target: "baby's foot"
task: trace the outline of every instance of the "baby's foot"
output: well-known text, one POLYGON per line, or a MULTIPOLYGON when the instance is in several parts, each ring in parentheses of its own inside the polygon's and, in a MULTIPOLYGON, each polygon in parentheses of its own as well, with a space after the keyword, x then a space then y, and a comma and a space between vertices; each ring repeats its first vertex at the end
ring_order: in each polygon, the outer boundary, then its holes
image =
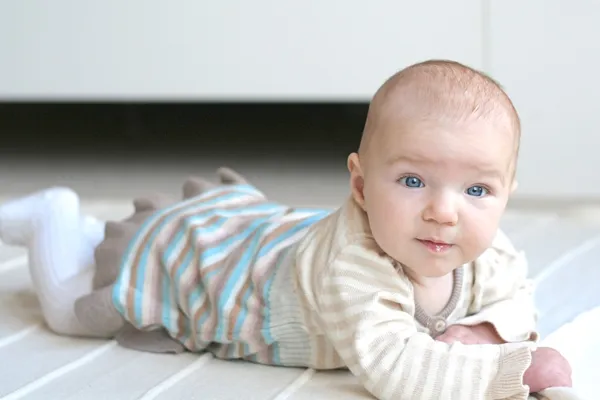
POLYGON ((60 218, 61 211, 71 213, 75 210, 79 211, 79 199, 76 193, 70 189, 61 187, 54 187, 37 192, 8 202, 0 206, 0 240, 9 245, 22 246, 28 245, 33 236, 36 219, 41 218, 60 218))

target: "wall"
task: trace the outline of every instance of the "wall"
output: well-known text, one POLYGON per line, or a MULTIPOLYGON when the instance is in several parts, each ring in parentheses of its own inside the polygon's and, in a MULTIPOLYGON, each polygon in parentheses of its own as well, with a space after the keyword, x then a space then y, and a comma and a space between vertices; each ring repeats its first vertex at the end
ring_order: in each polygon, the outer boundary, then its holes
POLYGON ((600 114, 595 110, 599 79, 598 28, 592 28, 600 15, 600 4, 588 1, 532 0, 472 0, 376 1, 308 0, 293 2, 266 0, 214 2, 182 1, 128 1, 106 0, 102 2, 57 0, 50 6, 40 0, 0 2, 0 97, 5 100, 77 100, 140 101, 152 100, 267 101, 366 101, 384 78, 407 64, 427 58, 453 58, 490 73, 504 85, 522 114, 524 131, 519 176, 521 197, 600 198, 600 158, 597 154, 600 114))

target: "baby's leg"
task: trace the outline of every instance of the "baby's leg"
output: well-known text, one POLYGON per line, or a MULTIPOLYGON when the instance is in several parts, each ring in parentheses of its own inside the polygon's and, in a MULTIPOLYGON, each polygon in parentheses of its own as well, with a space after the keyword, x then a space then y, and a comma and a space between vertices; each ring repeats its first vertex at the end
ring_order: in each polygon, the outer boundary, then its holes
POLYGON ((91 293, 92 288, 94 248, 103 240, 104 230, 104 223, 92 217, 81 216, 78 195, 71 190, 64 188, 52 188, 3 204, 0 208, 0 239, 10 245, 24 246, 28 248, 29 264, 31 275, 46 323, 54 331, 59 334, 83 336, 94 336, 94 332, 88 332, 76 318, 74 312, 74 303, 79 297, 91 293))

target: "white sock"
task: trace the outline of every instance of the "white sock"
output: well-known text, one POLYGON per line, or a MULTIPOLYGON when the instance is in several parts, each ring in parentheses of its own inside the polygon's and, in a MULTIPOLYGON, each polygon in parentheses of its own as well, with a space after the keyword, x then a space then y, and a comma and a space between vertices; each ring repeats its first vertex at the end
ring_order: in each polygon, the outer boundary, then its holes
POLYGON ((70 189, 58 187, 48 189, 11 201, 0 206, 0 240, 10 245, 31 247, 34 235, 51 236, 47 239, 50 246, 56 247, 55 241, 59 240, 58 245, 67 244, 64 252, 53 251, 51 263, 54 267, 56 277, 61 281, 71 278, 93 263, 93 254, 96 247, 104 238, 104 231, 105 223, 91 216, 80 216, 79 196, 70 189), (75 263, 65 262, 62 257, 67 257, 66 253, 77 253, 79 262, 75 263), (61 239, 51 239, 59 235, 61 239))
POLYGON ((62 193, 63 188, 52 188, 4 203, 0 208, 0 240, 9 245, 24 246, 28 245, 33 233, 34 226, 34 221, 46 202, 53 198, 58 194, 62 193))
POLYGON ((0 239, 9 244, 27 246, 29 251, 29 264, 33 282, 47 323, 57 333, 75 335, 88 334, 74 315, 73 306, 76 299, 90 293, 93 274, 93 249, 102 240, 104 229, 103 223, 91 217, 81 217, 80 212, 79 198, 72 190, 64 188, 51 188, 10 202, 0 206, 0 239))
POLYGON ((94 257, 94 253, 97 246, 103 241, 105 232, 105 223, 92 216, 82 216, 80 220, 80 235, 82 239, 82 243, 80 243, 79 256, 79 265, 83 267, 94 266, 95 262, 94 257))

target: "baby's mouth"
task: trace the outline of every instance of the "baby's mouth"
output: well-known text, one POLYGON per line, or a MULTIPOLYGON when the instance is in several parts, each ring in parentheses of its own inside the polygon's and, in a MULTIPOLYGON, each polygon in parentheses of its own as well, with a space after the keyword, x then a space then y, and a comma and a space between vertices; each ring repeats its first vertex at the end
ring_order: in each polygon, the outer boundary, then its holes
POLYGON ((445 252, 449 250, 453 245, 449 243, 433 239, 416 239, 421 243, 429 250, 435 253, 440 254, 445 252))

